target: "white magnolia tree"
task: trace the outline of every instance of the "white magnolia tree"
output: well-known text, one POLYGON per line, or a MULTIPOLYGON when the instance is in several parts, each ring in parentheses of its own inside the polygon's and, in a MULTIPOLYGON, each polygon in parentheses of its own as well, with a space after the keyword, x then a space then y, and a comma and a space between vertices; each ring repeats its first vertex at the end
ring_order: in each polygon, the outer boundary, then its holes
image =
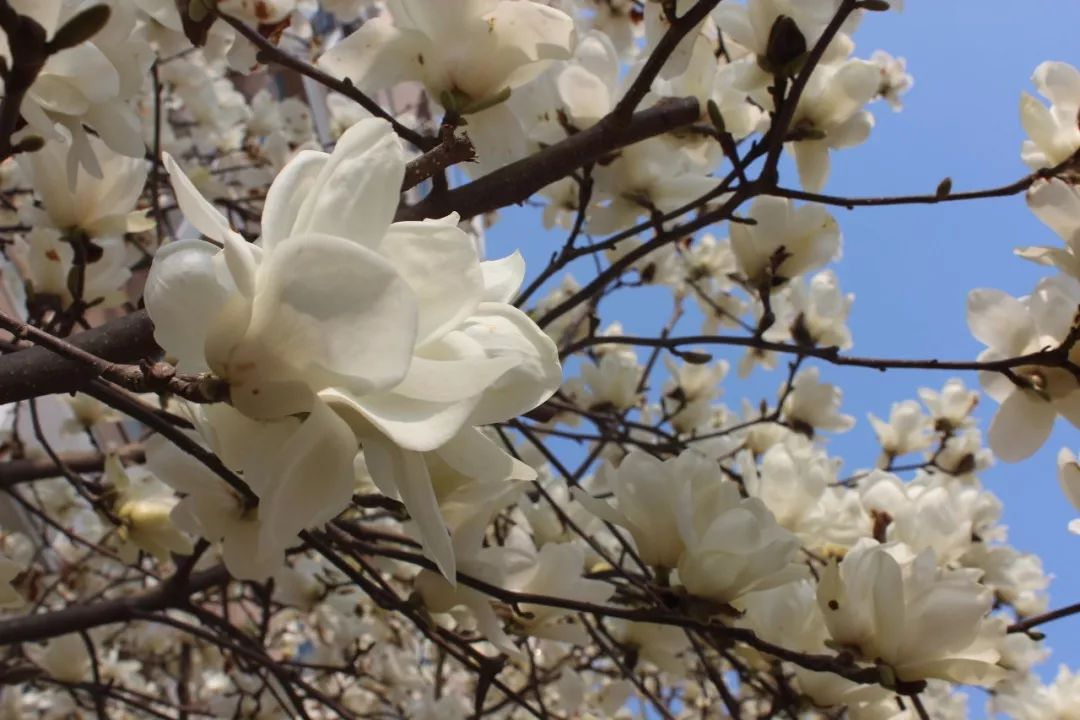
MULTIPOLYGON (((6 298, 0 359, 0 718, 737 718, 952 719, 987 710, 1023 720, 1075 718, 1080 679, 1066 668, 1048 685, 1032 669, 1046 658, 1045 623, 1080 611, 1080 604, 1049 610, 1041 560, 1008 543, 999 500, 979 483, 981 470, 1031 457, 1059 422, 1080 426, 1080 71, 1060 61, 1040 64, 1020 102, 1027 174, 1005 187, 898 197, 826 195, 831 156, 865 142, 885 101, 896 111, 912 81, 902 59, 854 50, 860 23, 889 23, 895 0, 0 0, 0 237, 6 298), (1054 234, 1016 253, 1045 271, 1027 296, 972 289, 966 322, 986 350, 972 361, 855 357, 847 321, 853 299, 830 266, 842 249, 836 207, 938 203, 1020 196, 1054 234), (822 438, 853 428, 828 366, 925 369, 926 388, 870 422, 880 445, 877 467, 845 472, 822 438), (527 268, 520 252, 485 254, 483 232, 516 203, 563 240, 543 266, 527 268), (620 297, 641 284, 669 291, 672 320, 652 335, 627 336, 619 323, 620 297), (776 395, 744 398, 737 382, 753 371, 777 374, 776 395), (984 435, 971 414, 982 389, 999 407, 984 435)), ((1062 448, 1058 482, 1080 515, 1080 460, 1062 448)))

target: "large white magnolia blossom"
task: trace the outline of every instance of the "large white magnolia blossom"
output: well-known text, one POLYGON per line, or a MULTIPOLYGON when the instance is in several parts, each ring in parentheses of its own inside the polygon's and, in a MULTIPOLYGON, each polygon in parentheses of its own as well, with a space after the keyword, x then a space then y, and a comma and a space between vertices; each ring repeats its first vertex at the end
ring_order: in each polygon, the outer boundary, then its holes
POLYGON ((996 665, 999 655, 992 636, 993 626, 984 619, 992 606, 992 593, 978 584, 979 570, 940 570, 934 553, 928 549, 913 557, 904 545, 881 545, 870 539, 863 539, 838 562, 832 562, 822 575, 816 595, 832 641, 870 662, 884 665, 900 680, 939 678, 972 684, 989 683, 1001 674, 996 665))
POLYGON ((389 13, 368 21, 321 57, 318 63, 333 74, 348 78, 367 93, 389 88, 406 81, 421 81, 433 100, 452 112, 467 116, 469 133, 476 146, 481 169, 487 171, 523 156, 527 150, 516 119, 504 101, 518 88, 542 73, 548 61, 570 57, 575 35, 573 19, 559 10, 531 0, 468 0, 450 3, 433 3, 422 0, 393 0, 387 4, 389 13))
MULTIPOLYGON (((1060 413, 1079 427, 1080 193, 1068 162, 1079 148, 1080 73, 1062 62, 1043 63, 1034 84, 1050 106, 1024 95, 1026 206, 1060 238, 1017 252, 1048 273, 1026 297, 976 289, 968 298, 972 334, 986 345, 985 391, 999 403, 985 446, 975 411, 979 395, 957 378, 874 408, 860 437, 872 447, 843 459, 829 434, 857 426, 841 409, 853 300, 840 267, 840 225, 823 203, 830 153, 863 142, 873 126, 872 101, 898 108, 911 83, 904 61, 877 51, 867 60, 854 55, 859 20, 874 18, 882 3, 862 2, 830 37, 781 136, 771 134, 788 94, 842 0, 723 0, 693 28, 678 20, 697 0, 218 0, 213 8, 260 33, 272 47, 256 58, 254 45, 220 18, 206 27, 205 45, 193 47, 189 28, 209 0, 9 0, 52 35, 80 10, 106 3, 113 12, 103 31, 50 57, 21 106, 14 142, 39 134, 46 142, 0 165, 0 278, 13 316, 82 348, 78 331, 145 303, 162 357, 119 357, 74 397, 0 406, 0 636, 35 636, 4 661, 0 719, 147 716, 964 719, 981 698, 957 687, 982 685, 990 691, 987 709, 1025 720, 1068 716, 1080 701, 1080 680, 1064 668, 1051 684, 1039 681, 1051 569, 1009 542, 1003 507, 981 476, 996 458, 1011 461, 1032 455, 1060 413), (408 165, 410 217, 432 204, 460 210, 458 215, 396 223, 408 161, 422 154, 345 94, 323 88, 308 62, 349 81, 406 127, 436 143, 454 125, 477 146, 479 175, 589 131, 613 145, 513 207, 461 191, 472 166, 443 168, 443 147, 408 165), (680 125, 626 146, 608 118, 632 82, 656 72, 634 110, 661 118, 666 105, 683 114, 680 125), (531 239, 484 232, 513 214, 532 211, 566 243, 520 296, 531 239), (189 403, 184 390, 139 394, 174 366, 183 385, 204 372, 223 381, 225 402, 189 403), (780 190, 759 171, 786 148, 805 191, 780 190), (780 372, 761 396, 743 396, 729 371, 780 372), (649 310, 612 321, 625 292, 639 292, 649 310), (273 61, 304 69, 296 84, 273 61), (743 201, 727 215, 709 218, 727 200, 743 201)), ((1080 461, 1063 449, 1056 465, 1064 498, 1080 512, 1080 461)), ((780 188, 791 188, 787 161, 778 166, 780 188)))
POLYGON ((808 204, 797 207, 788 199, 765 196, 754 199, 747 216, 754 224, 731 223, 731 246, 738 264, 739 271, 749 285, 766 293, 805 272, 816 269, 838 257, 841 245, 841 233, 835 220, 822 205, 808 204))
POLYGON ((1080 128, 1077 123, 1077 116, 1080 109, 1080 71, 1065 62, 1044 62, 1037 67, 1032 78, 1040 94, 1052 103, 1049 108, 1027 93, 1022 93, 1020 104, 1020 118, 1029 138, 1023 142, 1021 154, 1023 161, 1034 169, 1054 166, 1070 158, 1080 147, 1080 128))
POLYGON ((58 296, 66 307, 74 300, 70 278, 73 268, 78 265, 82 274, 82 300, 114 306, 123 302, 124 296, 120 289, 130 276, 124 234, 141 232, 154 227, 145 210, 137 210, 136 205, 147 179, 149 167, 146 161, 116 153, 98 138, 91 135, 86 141, 102 170, 102 177, 95 177, 81 166, 70 175, 67 161, 72 147, 71 140, 62 135, 37 152, 18 156, 19 166, 41 200, 41 208, 24 204, 19 215, 32 229, 18 253, 27 267, 26 278, 34 294, 58 296))
MULTIPOLYGON (((64 137, 59 128, 65 128, 71 140, 66 165, 73 182, 77 166, 81 166, 92 176, 102 178, 104 170, 90 141, 89 127, 113 150, 132 157, 141 157, 145 150, 135 110, 129 101, 142 87, 154 55, 132 5, 122 0, 13 0, 10 4, 14 10, 38 23, 49 38, 80 12, 94 5, 107 5, 111 13, 103 29, 88 41, 49 55, 43 68, 23 100, 20 110, 31 131, 48 141, 59 141, 64 137)), ((10 65, 12 59, 6 35, 0 37, 0 56, 10 65)))
MULTIPOLYGON (((424 461, 424 453, 433 452, 468 475, 475 465, 499 464, 504 453, 472 427, 511 418, 540 404, 558 387, 561 374, 554 345, 522 312, 507 304, 524 276, 520 258, 480 263, 472 240, 456 226, 456 219, 391 224, 405 165, 402 147, 386 122, 373 119, 358 123, 340 139, 332 154, 305 150, 281 172, 269 191, 262 219, 263 234, 257 244, 247 244, 169 159, 165 158, 184 216, 210 240, 183 240, 166 247, 157 256, 145 292, 157 339, 186 371, 211 370, 229 382, 231 403, 242 413, 258 420, 273 420, 313 411, 354 433, 363 446, 368 467, 382 491, 399 494, 418 523, 426 547, 448 577, 453 577, 453 556, 424 461)), ((508 464, 508 476, 532 477, 508 464)))
MULTIPOLYGON (((968 325, 973 335, 988 347, 978 358, 985 361, 1016 357, 1060 346, 1069 337, 1080 302, 1080 283, 1069 276, 1060 275, 1040 281, 1031 295, 1018 299, 996 290, 986 289, 973 290, 968 297, 968 325)), ((1007 462, 1019 461, 1031 455, 1046 441, 1058 414, 1080 428, 1080 384, 1069 368, 1040 365, 1027 365, 1012 368, 1012 378, 999 373, 983 372, 980 376, 984 389, 1000 406, 989 429, 989 442, 996 455, 1007 462)), ((1067 349, 1070 361, 1075 363, 1080 354, 1075 345, 1067 349)))

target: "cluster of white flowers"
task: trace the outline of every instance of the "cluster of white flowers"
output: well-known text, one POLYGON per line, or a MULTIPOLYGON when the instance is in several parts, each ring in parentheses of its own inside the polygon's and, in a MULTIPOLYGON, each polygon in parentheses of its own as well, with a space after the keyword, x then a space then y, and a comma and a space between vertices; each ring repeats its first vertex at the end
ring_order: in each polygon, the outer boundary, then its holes
MULTIPOLYGON (((867 418, 877 442, 864 467, 846 471, 828 441, 857 425, 827 367, 855 343, 847 324, 854 302, 834 268, 844 242, 825 190, 832 154, 868 140, 878 99, 897 111, 913 82, 904 61, 881 50, 859 59, 852 36, 870 13, 902 4, 863 0, 0 0, 0 26, 20 17, 29 39, 3 36, 0 192, 4 325, 14 336, 0 363, 38 342, 88 374, 0 408, 0 642, 5 643, 0 718, 187 717, 633 718, 639 705, 668 718, 745 716, 906 720, 968 717, 967 684, 990 691, 989 710, 1020 718, 1066 717, 1080 702, 1080 680, 1065 666, 1050 685, 1039 680, 1049 579, 1039 558, 1010 544, 1001 503, 979 480, 993 460, 1022 461, 1044 445, 1059 414, 1080 429, 1080 128, 1080 71, 1058 61, 1041 64, 1033 78, 1046 103, 1022 95, 1026 203, 1065 243, 1016 251, 1053 272, 1022 298, 983 288, 968 296, 968 327, 987 348, 971 366, 998 408, 984 440, 973 413, 980 395, 956 377, 867 418), (498 209, 527 199, 546 228, 570 233, 547 267, 529 267, 516 247, 487 255, 484 231, 498 209), (671 322, 648 338, 635 318, 608 318, 611 294, 640 288, 671 301, 671 322), (133 358, 103 329, 73 334, 117 316, 153 324, 133 358), (786 370, 773 397, 738 397, 732 379, 786 370), (559 153, 585 132, 604 150, 572 164, 559 153), (19 86, 27 41, 44 49, 27 88, 19 86), (783 153, 792 156, 799 189, 779 179, 783 153), (484 205, 484 199, 532 182, 533 192, 484 205), (680 123, 663 125, 671 108, 687 108, 680 123), (464 143, 475 156, 445 159, 464 143), (45 394, 83 389, 65 401, 45 394)), ((1080 461, 1066 448, 1058 456, 1059 485, 1080 513, 1080 461)))

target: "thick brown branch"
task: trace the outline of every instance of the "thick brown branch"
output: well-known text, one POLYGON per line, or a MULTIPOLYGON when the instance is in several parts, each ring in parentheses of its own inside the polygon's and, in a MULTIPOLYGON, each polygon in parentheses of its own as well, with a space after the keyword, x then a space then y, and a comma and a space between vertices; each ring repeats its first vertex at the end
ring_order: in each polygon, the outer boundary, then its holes
POLYGON ((524 201, 542 188, 565 177, 579 168, 595 162, 621 148, 694 122, 700 115, 699 102, 694 98, 666 99, 647 109, 634 114, 624 128, 614 128, 601 122, 558 143, 446 193, 429 197, 415 205, 399 208, 396 220, 415 220, 444 216, 455 211, 465 218, 524 201))
MULTIPOLYGON (((96 369, 73 359, 59 355, 41 346, 22 350, 0 357, 0 405, 50 394, 75 392, 99 375, 96 369)), ((68 338, 67 343, 106 361, 121 363, 133 363, 143 359, 157 357, 161 352, 153 338, 153 327, 146 312, 142 310, 105 323, 98 327, 68 338)))
MULTIPOLYGON (((0 463, 0 488, 6 488, 22 483, 43 479, 58 477, 62 474, 61 466, 47 458, 24 458, 0 463)), ((94 473, 103 471, 105 456, 96 451, 76 451, 60 454, 59 457, 64 466, 74 473, 94 473)), ((142 446, 132 443, 115 449, 110 452, 123 459, 141 463, 145 457, 142 446)))
POLYGON ((210 375, 188 376, 176 374, 174 366, 164 362, 135 365, 122 364, 108 361, 78 346, 4 314, 0 312, 0 328, 8 331, 18 340, 27 339, 57 355, 67 358, 94 372, 96 376, 104 378, 132 392, 160 392, 173 394, 195 402, 220 402, 228 399, 228 388, 225 382, 210 375))
POLYGON ((0 622, 0 646, 21 642, 41 641, 78 631, 119 622, 129 622, 139 618, 143 613, 156 611, 183 604, 191 595, 227 581, 230 577, 223 566, 218 566, 194 574, 182 585, 167 582, 143 594, 84 605, 77 605, 54 611, 8 619, 0 622))

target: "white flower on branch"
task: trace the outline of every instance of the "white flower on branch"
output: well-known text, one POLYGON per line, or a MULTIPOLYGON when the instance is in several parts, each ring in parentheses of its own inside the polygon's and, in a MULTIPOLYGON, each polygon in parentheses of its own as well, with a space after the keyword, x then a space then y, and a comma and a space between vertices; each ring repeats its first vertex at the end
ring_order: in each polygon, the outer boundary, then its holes
POLYGON ((853 651, 862 659, 880 664, 902 681, 936 678, 972 684, 987 684, 1001 676, 992 626, 985 620, 993 601, 991 591, 978 583, 979 570, 941 570, 933 551, 928 549, 915 556, 902 544, 883 545, 866 538, 849 551, 841 561, 834 561, 824 570, 816 593, 832 642, 853 651))
POLYGON ((1020 119, 1030 139, 1024 141, 1021 152, 1022 160, 1033 169, 1051 167, 1065 161, 1080 148, 1080 129, 1077 122, 1077 117, 1080 110, 1080 71, 1068 64, 1061 62, 1044 62, 1037 67, 1031 79, 1041 95, 1052 103, 1048 108, 1026 92, 1022 93, 1020 104, 1020 119))
MULTIPOLYGON (((1069 337, 1080 302, 1080 283, 1071 277, 1060 275, 1041 280, 1031 295, 1018 299, 996 290, 986 289, 972 290, 968 297, 968 325, 973 335, 988 348, 979 355, 979 361, 992 361, 1021 356, 1060 346, 1069 337)), ((1016 462, 1032 455, 1048 438, 1056 417, 1060 414, 1075 426, 1080 427, 1080 381, 1067 367, 1031 364, 1012 368, 1010 376, 994 372, 980 372, 980 379, 985 390, 1000 406, 989 429, 988 440, 995 455, 1006 462, 1016 462)), ((1066 349, 1069 361, 1075 363, 1080 352, 1075 345, 1066 349)))

